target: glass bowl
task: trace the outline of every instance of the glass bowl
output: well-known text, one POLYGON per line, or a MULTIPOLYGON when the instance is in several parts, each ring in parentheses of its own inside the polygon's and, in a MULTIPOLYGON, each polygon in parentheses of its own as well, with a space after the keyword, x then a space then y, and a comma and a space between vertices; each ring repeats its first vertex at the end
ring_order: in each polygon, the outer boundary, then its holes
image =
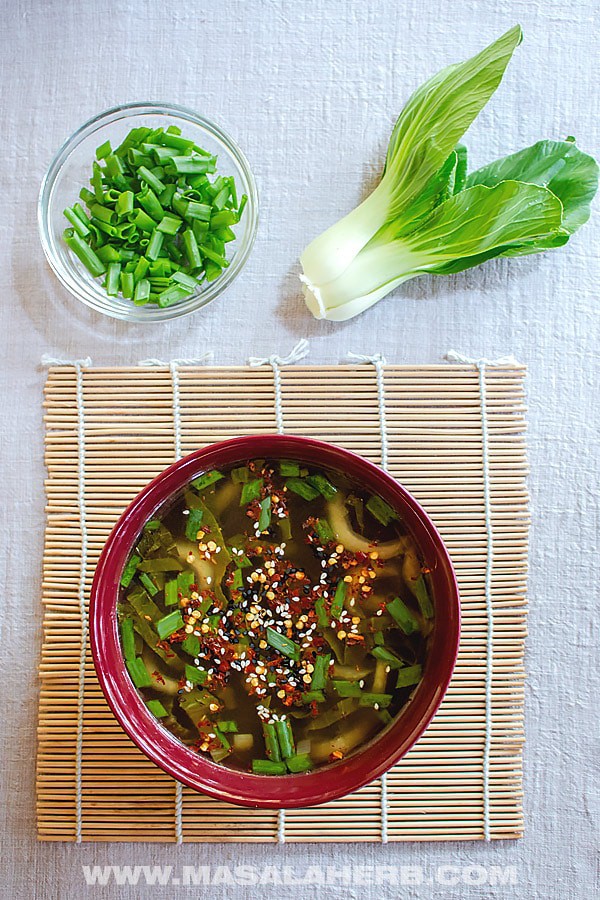
POLYGON ((193 111, 176 105, 164 103, 139 102, 113 108, 96 116, 80 127, 63 145, 54 158, 42 182, 38 204, 38 223, 43 250, 51 267, 63 285, 76 297, 88 306, 111 317, 136 322, 152 322, 163 321, 185 315, 205 306, 226 290, 238 275, 246 262, 255 239, 258 217, 258 199, 255 181, 247 160, 235 142, 215 124, 193 111), (236 240, 228 244, 229 267, 213 282, 202 284, 193 295, 166 308, 154 306, 135 306, 129 299, 108 296, 99 281, 95 279, 65 244, 62 235, 68 224, 62 211, 79 200, 79 192, 83 186, 88 186, 96 148, 108 139, 114 147, 118 145, 132 128, 142 126, 165 127, 178 125, 184 137, 188 137, 218 157, 216 173, 235 178, 238 195, 247 194, 248 201, 240 222, 235 228, 236 240))
POLYGON ((355 791, 380 776, 408 752, 427 727, 444 697, 456 661, 460 634, 460 600, 453 567, 442 539, 422 507, 401 485, 375 465, 345 449, 313 439, 284 435, 255 435, 241 437, 208 446, 185 457, 157 476, 131 503, 112 530, 97 564, 90 599, 90 641, 95 668, 104 696, 121 726, 142 752, 159 767, 190 788, 231 803, 258 808, 284 808, 305 807, 328 802, 355 791), (120 645, 117 612, 120 579, 125 564, 146 522, 191 480, 212 469, 246 464, 252 458, 288 459, 342 471, 396 509, 420 548, 430 574, 435 608, 435 625, 422 680, 407 704, 387 727, 344 759, 307 773, 274 776, 254 774, 231 769, 193 751, 181 742, 151 714, 127 673, 120 645))

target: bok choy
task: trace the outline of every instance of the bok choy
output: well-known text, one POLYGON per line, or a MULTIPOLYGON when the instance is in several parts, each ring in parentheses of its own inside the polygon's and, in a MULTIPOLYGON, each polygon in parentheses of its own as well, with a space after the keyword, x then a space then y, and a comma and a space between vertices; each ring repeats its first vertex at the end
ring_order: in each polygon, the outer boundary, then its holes
POLYGON ((301 255, 303 290, 308 307, 315 317, 342 321, 367 309, 401 283, 422 273, 444 275, 459 272, 497 256, 521 256, 560 246, 589 218, 590 204, 598 187, 598 167, 594 159, 579 150, 571 137, 563 141, 544 140, 467 175, 467 149, 458 142, 495 91, 523 34, 517 25, 473 58, 442 70, 413 93, 397 121, 390 140, 382 179, 373 192, 355 209, 313 241, 301 255))

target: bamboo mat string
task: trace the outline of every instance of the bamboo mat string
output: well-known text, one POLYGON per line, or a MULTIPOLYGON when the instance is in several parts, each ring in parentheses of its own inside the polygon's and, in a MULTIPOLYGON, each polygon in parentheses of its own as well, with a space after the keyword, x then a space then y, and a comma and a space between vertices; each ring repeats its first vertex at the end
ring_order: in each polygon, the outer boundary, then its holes
MULTIPOLYGON (((213 358, 212 350, 207 352, 197 359, 176 359, 166 362, 152 358, 140 361, 138 365, 146 367, 168 367, 171 375, 172 389, 173 424, 174 442, 174 453, 176 461, 182 457, 181 408, 179 373, 179 366, 184 365, 192 366, 213 358)), ((175 823, 176 843, 183 844, 183 785, 175 779, 175 823)))
MULTIPOLYGON (((309 351, 309 345, 307 339, 301 339, 294 347, 287 357, 280 357, 274 354, 269 357, 260 358, 256 357, 250 357, 248 362, 251 367, 256 368, 268 364, 272 367, 274 380, 274 399, 277 433, 284 434, 283 406, 280 367, 298 361, 306 356, 309 351)), ((279 809, 277 820, 277 843, 285 843, 285 809, 279 809)))
POLYGON ((74 366, 76 375, 77 427, 78 445, 77 476, 78 483, 77 490, 81 547, 78 592, 78 599, 81 628, 80 638, 81 642, 78 677, 76 745, 75 774, 76 796, 76 843, 81 843, 83 818, 82 811, 83 800, 82 783, 84 710, 85 696, 85 673, 88 633, 87 611, 85 594, 88 563, 88 540, 85 495, 85 408, 83 388, 83 368, 91 366, 92 360, 88 357, 77 360, 63 360, 44 355, 41 364, 49 366, 74 366))
MULTIPOLYGON (((373 355, 364 355, 348 351, 348 357, 371 364, 375 367, 376 375, 379 419, 381 446, 381 467, 384 471, 388 471, 388 439, 385 394, 384 370, 386 362, 385 358, 380 352, 373 355)), ((381 843, 388 844, 388 792, 387 773, 383 773, 380 780, 381 788, 380 799, 381 843)))
POLYGON ((491 360, 484 358, 475 359, 463 355, 451 349, 446 355, 446 359, 451 362, 473 365, 478 370, 478 375, 481 415, 484 514, 487 544, 484 586, 487 624, 486 647, 485 700, 485 721, 483 765, 483 817, 484 839, 489 842, 491 838, 490 807, 490 765, 493 717, 493 704, 492 699, 494 652, 494 621, 492 583, 493 573, 494 536, 490 483, 489 436, 486 388, 486 366, 497 367, 519 365, 513 356, 506 356, 491 360))
POLYGON ((272 367, 274 380, 274 399, 277 433, 282 435, 284 431, 282 400, 281 377, 280 366, 291 364, 304 358, 309 353, 309 345, 307 339, 301 339, 294 347, 287 357, 280 357, 274 354, 269 357, 260 358, 256 357, 250 357, 248 361, 249 365, 254 368, 268 364, 272 367))

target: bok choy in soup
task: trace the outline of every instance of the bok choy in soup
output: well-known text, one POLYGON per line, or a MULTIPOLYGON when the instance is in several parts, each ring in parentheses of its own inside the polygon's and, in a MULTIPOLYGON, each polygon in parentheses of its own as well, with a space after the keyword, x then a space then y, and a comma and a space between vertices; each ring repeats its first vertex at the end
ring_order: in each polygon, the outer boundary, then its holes
POLYGON ((341 473, 283 460, 256 460, 228 469, 209 471, 192 481, 146 524, 123 571, 118 611, 122 650, 129 674, 151 713, 180 740, 194 750, 234 769, 272 775, 304 772, 343 759, 372 738, 400 713, 420 682, 434 620, 434 605, 428 575, 416 544, 397 514, 381 497, 369 494, 341 473))

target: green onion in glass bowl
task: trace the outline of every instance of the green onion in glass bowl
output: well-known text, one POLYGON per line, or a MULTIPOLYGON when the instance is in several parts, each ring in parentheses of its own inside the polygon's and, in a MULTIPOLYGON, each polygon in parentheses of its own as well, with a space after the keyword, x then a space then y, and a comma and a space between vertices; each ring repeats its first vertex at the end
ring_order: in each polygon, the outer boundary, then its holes
POLYGON ((46 257, 64 286, 87 305, 113 317, 135 321, 159 321, 187 314, 209 303, 229 286, 242 268, 251 250, 257 227, 257 191, 247 160, 234 142, 216 126, 190 110, 167 104, 138 103, 106 111, 81 127, 58 152, 42 184, 38 209, 40 233, 46 257))

